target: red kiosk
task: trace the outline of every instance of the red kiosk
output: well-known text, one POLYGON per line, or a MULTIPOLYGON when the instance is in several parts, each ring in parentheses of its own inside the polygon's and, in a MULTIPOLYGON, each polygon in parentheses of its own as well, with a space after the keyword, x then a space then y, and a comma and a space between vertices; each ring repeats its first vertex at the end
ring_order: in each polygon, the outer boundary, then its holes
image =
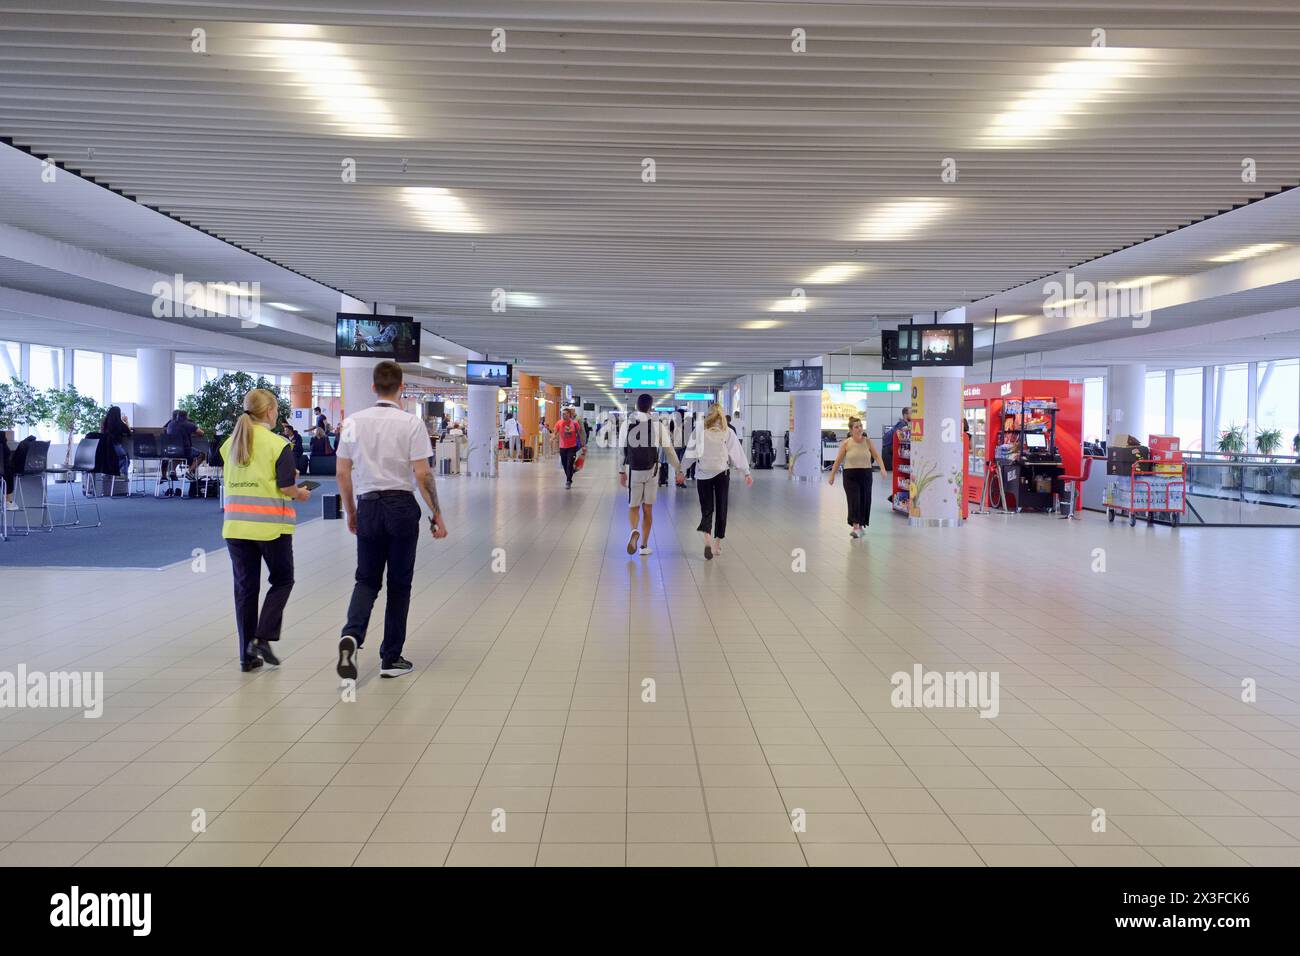
POLYGON ((965 484, 966 500, 983 505, 1005 505, 1008 510, 1050 510, 1062 489, 1061 477, 1080 474, 1084 385, 1063 380, 1010 380, 968 385, 963 389, 964 413, 971 433, 965 484), (990 482, 989 501, 981 502, 987 474, 998 468, 1006 501, 996 501, 999 485, 995 477, 990 482))

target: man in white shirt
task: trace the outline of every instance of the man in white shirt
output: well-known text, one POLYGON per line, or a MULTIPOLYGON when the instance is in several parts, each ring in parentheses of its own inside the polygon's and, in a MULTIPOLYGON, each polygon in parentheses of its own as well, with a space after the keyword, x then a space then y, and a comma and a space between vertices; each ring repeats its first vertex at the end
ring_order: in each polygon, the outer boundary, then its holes
POLYGON ((433 538, 446 538, 447 532, 441 513, 433 474, 428 462, 430 453, 428 436, 419 418, 402 410, 397 403, 402 384, 401 366, 388 360, 375 366, 372 385, 378 403, 346 417, 337 451, 337 479, 349 529, 357 538, 357 572, 339 647, 338 675, 344 679, 357 679, 357 655, 365 639, 373 606, 383 583, 385 569, 388 575, 384 635, 380 650, 380 673, 383 678, 405 676, 413 665, 402 656, 422 511, 412 489, 413 478, 431 512, 430 527, 433 538))

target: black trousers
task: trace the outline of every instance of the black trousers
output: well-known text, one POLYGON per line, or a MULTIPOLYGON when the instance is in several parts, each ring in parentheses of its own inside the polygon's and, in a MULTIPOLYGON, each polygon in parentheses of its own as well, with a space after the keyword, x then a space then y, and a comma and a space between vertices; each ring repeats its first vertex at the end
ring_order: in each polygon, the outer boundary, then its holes
POLYGON ((374 604, 382 587, 385 569, 388 577, 383 641, 380 648, 381 665, 400 658, 405 641, 411 590, 422 515, 420 507, 413 493, 403 493, 358 501, 357 514, 357 567, 354 587, 342 635, 355 637, 359 648, 364 642, 374 604))
POLYGON ((571 448, 560 448, 559 453, 562 466, 567 481, 572 481, 575 469, 574 464, 579 448, 575 446, 571 448))
POLYGON ((701 507, 701 520, 697 530, 721 539, 725 537, 727 518, 729 486, 729 472, 725 471, 709 479, 697 479, 696 485, 701 507))
POLYGON ((847 522, 851 525, 869 526, 873 475, 871 468, 844 468, 842 472, 842 481, 848 504, 848 515, 847 522))
POLYGON ((254 640, 278 641, 285 608, 294 584, 293 539, 292 534, 282 534, 277 538, 267 541, 228 538, 227 545, 233 568, 235 613, 239 640, 239 655, 241 663, 246 661, 247 645, 254 640), (270 588, 258 613, 262 563, 268 567, 270 588))

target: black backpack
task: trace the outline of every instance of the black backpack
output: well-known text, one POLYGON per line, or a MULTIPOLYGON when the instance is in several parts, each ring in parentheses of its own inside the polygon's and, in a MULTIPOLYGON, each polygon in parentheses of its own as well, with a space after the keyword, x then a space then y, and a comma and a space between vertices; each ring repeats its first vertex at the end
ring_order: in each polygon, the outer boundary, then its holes
POLYGON ((644 471, 654 469, 658 463, 659 449, 654 442, 655 435, 653 419, 644 419, 629 427, 627 434, 626 453, 626 460, 631 470, 644 471))

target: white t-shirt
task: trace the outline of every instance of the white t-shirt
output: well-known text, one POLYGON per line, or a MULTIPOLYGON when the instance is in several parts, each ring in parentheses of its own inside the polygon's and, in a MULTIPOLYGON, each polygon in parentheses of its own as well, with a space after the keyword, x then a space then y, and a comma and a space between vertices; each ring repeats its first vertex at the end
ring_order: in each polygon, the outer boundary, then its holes
POLYGON ((504 434, 508 437, 518 437, 521 433, 521 426, 517 419, 511 418, 504 423, 504 434))
POLYGON ((373 491, 413 490, 412 463, 430 458, 429 438, 420 419, 388 402, 364 409, 349 416, 343 423, 343 434, 337 449, 336 456, 353 462, 353 483, 355 495, 359 496, 373 491))

